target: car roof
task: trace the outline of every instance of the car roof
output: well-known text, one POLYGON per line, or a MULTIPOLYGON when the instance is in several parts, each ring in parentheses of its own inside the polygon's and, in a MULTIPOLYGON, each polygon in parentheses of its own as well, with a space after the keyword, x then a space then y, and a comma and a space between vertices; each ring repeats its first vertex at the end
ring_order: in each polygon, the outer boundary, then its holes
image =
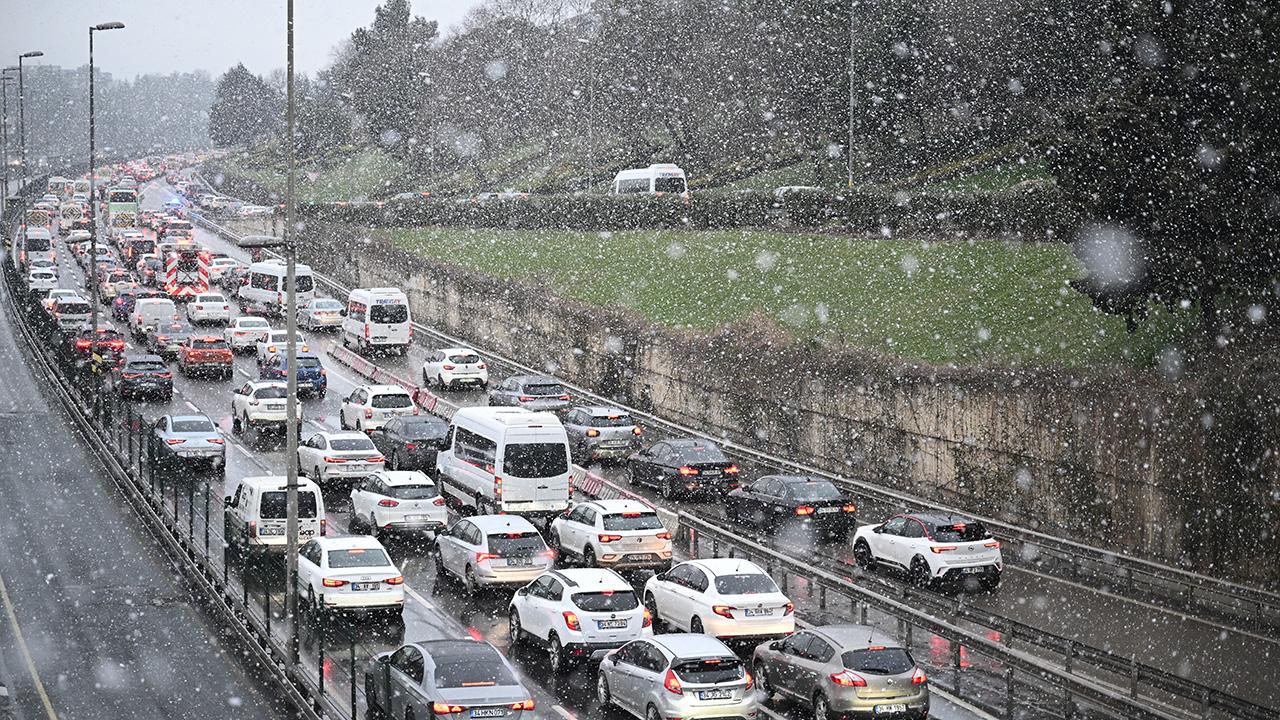
POLYGON ((278 381, 258 380, 252 380, 248 383, 255 388, 270 387, 279 387, 288 388, 287 383, 278 381))
POLYGON ((608 416, 612 416, 616 415, 621 416, 630 416, 629 411, 622 408, 609 406, 587 405, 576 406, 575 409, 585 411, 594 417, 608 416))
POLYGON ((464 347, 448 347, 444 348, 440 348, 436 349, 436 352, 449 353, 467 353, 478 354, 478 352, 472 348, 464 347))
MULTIPOLYGON (((288 480, 286 476, 251 476, 240 479, 239 484, 246 484, 263 487, 269 490, 285 490, 288 480)), ((318 492, 320 487, 311 480, 300 476, 297 480, 299 489, 318 492)), ((234 484, 228 484, 223 493, 229 494, 234 484)))
POLYGON ((368 439, 368 435, 363 432, 357 431, 321 431, 316 434, 318 434, 327 438, 327 439, 358 438, 368 439))
POLYGON ((715 576, 742 574, 765 574, 761 568, 750 561, 739 558, 706 558, 702 559, 692 560, 688 562, 702 568, 715 576))
POLYGON ((567 586, 575 590, 588 592, 597 591, 609 591, 616 592, 620 591, 633 590, 631 584, 612 569, 604 568, 562 568, 548 572, 562 581, 567 586))
POLYGON ((373 473, 376 475, 389 486, 397 486, 428 483, 435 484, 435 481, 425 473, 418 471, 405 471, 384 470, 373 473))
POLYGON ((676 438, 663 441, 669 445, 676 448, 703 447, 719 447, 713 442, 700 438, 676 438))
POLYGON ((140 354, 138 355, 132 355, 126 356, 125 360, 126 364, 136 362, 159 362, 163 363, 164 361, 159 355, 149 354, 140 354))
POLYGON ((480 515, 467 518, 466 519, 486 534, 496 532, 509 531, 520 532, 537 531, 530 521, 520 515, 480 515))
POLYGON ((583 504, 588 504, 596 507, 606 513, 655 512, 654 508, 646 503, 641 501, 630 499, 607 499, 605 500, 594 500, 583 504))
POLYGON ((213 421, 207 415, 199 414, 186 414, 182 415, 171 415, 170 417, 171 421, 182 421, 203 420, 211 422, 213 421))
POLYGON ((269 322, 264 318, 256 316, 244 315, 239 317, 235 318, 235 322, 239 323, 246 320, 251 320, 265 322, 269 322))
POLYGON ((387 393, 402 394, 409 394, 409 391, 399 385, 381 384, 372 384, 361 386, 366 390, 372 393, 379 394, 387 393))
POLYGON ((901 647, 901 643, 896 639, 882 632, 871 626, 847 623, 813 627, 811 631, 833 641, 843 650, 852 650, 865 648, 869 646, 901 647))
POLYGON ((721 641, 713 637, 701 634, 678 633, 680 634, 658 634, 646 639, 665 649, 669 654, 677 658, 693 658, 710 656, 723 657, 737 657, 721 641))
POLYGON ((768 475, 760 478, 760 480, 770 479, 777 480, 785 484, 823 483, 829 483, 832 481, 820 477, 805 475, 768 475))
POLYGON ((509 378, 522 384, 535 383, 541 384, 546 383, 560 383, 561 381, 553 377, 545 375, 515 375, 509 378))
POLYGON ((493 646, 486 642, 472 639, 440 639, 438 640, 420 641, 413 643, 425 653, 433 658, 446 658, 455 659, 460 656, 479 657, 490 657, 502 661, 502 655, 493 646))
POLYGON ((346 536, 325 536, 314 538, 323 549, 385 549, 379 541, 369 536, 363 535, 348 535, 346 536))
POLYGON ((944 526, 956 524, 977 524, 977 520, 962 515, 938 513, 934 512, 923 512, 921 513, 904 513, 904 515, 921 521, 926 524, 934 526, 944 526))

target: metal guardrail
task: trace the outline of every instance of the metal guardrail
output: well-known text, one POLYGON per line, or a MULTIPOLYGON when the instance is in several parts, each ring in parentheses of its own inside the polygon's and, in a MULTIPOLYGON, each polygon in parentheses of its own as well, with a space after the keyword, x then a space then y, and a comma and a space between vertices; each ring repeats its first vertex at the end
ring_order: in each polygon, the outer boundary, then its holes
MULTIPOLYGON (((959 514, 979 519, 1011 550, 1005 557, 1014 564, 1023 564, 1039 571, 1048 571, 1072 581, 1086 583, 1091 572, 1106 578, 1109 591, 1141 600, 1155 595, 1170 602, 1174 609, 1191 613, 1202 613, 1223 621, 1242 621, 1249 628, 1280 629, 1280 593, 1240 584, 1046 534, 883 488, 868 481, 844 477, 795 461, 765 453, 718 437, 717 441, 731 453, 764 466, 826 478, 859 495, 865 508, 868 498, 888 514, 910 508, 959 514)), ((579 396, 594 402, 618 406, 652 426, 673 434, 706 436, 706 433, 621 404, 573 384, 563 383, 579 396)), ((474 345, 414 321, 415 337, 434 337, 450 345, 474 345)), ((508 357, 485 350, 487 357, 520 373, 541 373, 508 357)), ((234 241, 239 235, 193 212, 192 219, 207 229, 234 241)), ((343 295, 351 289, 317 273, 317 280, 343 295)))

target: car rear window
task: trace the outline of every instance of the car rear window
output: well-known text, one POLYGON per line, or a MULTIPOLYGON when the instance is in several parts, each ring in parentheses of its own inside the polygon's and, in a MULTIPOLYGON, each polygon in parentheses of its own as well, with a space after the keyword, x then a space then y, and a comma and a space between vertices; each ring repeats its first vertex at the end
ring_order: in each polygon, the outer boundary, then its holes
POLYGON ((318 358, 310 357, 297 358, 297 364, 299 368, 317 368, 322 367, 320 360, 318 358))
POLYGON ((435 497, 439 494, 435 485, 431 483, 420 484, 393 486, 388 486, 388 494, 392 497, 404 500, 413 500, 430 499, 435 497))
POLYGON ((259 319, 242 319, 239 326, 245 328, 251 328, 255 329, 269 327, 269 323, 267 321, 259 319))
POLYGON ((406 436, 422 440, 436 440, 444 438, 447 434, 448 430, 448 426, 442 422, 420 421, 406 423, 403 427, 401 433, 406 436))
POLYGON ((459 658, 438 657, 435 672, 435 686, 442 689, 516 685, 516 681, 508 668, 497 657, 485 658, 471 656, 459 658))
POLYGON ((127 367, 128 371, 145 372, 162 371, 168 369, 164 362, 157 361, 139 361, 129 363, 127 367))
POLYGON ((371 402, 372 407, 380 409, 387 409, 406 408, 412 406, 412 400, 408 394, 394 393, 372 395, 371 402))
POLYGON ((743 678, 743 666, 737 658, 718 658, 692 659, 678 659, 674 661, 672 668, 678 677, 683 681, 691 683, 717 683, 737 681, 743 678))
POLYGON ((788 494, 792 499, 804 501, 822 501, 839 500, 844 496, 829 482, 821 481, 796 483, 788 485, 788 494))
POLYGON ((932 534, 935 540, 941 542, 972 542, 989 539, 991 536, 983 524, 975 521, 968 521, 945 525, 934 526, 932 534))
POLYGON ((376 448, 368 438, 338 438, 330 440, 330 446, 332 450, 339 451, 359 451, 368 450, 372 451, 376 448))
POLYGON ((476 364, 481 362, 481 358, 477 355, 473 354, 461 354, 457 355, 453 355, 448 358, 450 362, 460 364, 476 364))
POLYGON ((87 303, 69 302, 60 302, 58 305, 58 310, 63 313, 68 314, 90 313, 90 307, 87 303))
POLYGON ((208 340, 202 339, 192 339, 192 347, 196 349, 226 349, 229 347, 225 341, 221 339, 212 339, 208 340))
POLYGON ((628 413, 592 416, 589 421, 589 425, 593 427, 629 427, 635 425, 634 421, 628 413))
POLYGON ((505 450, 504 459, 504 472, 514 477, 529 478, 537 478, 548 477, 568 472, 568 460, 566 446, 561 443, 524 443, 508 445, 505 450))
POLYGON ((847 651, 841 655, 841 660, 844 667, 857 672, 881 675, 901 674, 909 671, 915 667, 915 663, 907 651, 903 648, 888 647, 884 648, 847 651))
POLYGON ((677 457, 681 462, 690 463, 712 463, 727 462, 726 458, 716 445, 706 444, 707 445, 677 446, 673 449, 677 457))
MULTIPOLYGON (((265 519, 283 519, 287 517, 287 492, 283 490, 269 491, 263 493, 260 502, 260 516, 265 519)), ((298 513, 300 518, 315 518, 317 514, 317 502, 313 491, 300 489, 297 494, 298 498, 298 513)))
POLYGON ((651 512, 628 512, 624 513, 608 514, 603 516, 603 529, 614 531, 639 530, 659 530, 664 528, 656 513, 651 512))
POLYGON ((396 324, 408 322, 408 309, 406 305, 375 305, 370 308, 369 319, 371 323, 386 324, 396 324))
POLYGON ((172 421, 172 428, 174 432, 214 432, 214 426, 208 419, 186 419, 172 421))
POLYGON ((725 595, 750 594, 761 594, 778 592, 777 586, 769 576, 761 573, 744 573, 740 574, 724 575, 715 577, 715 585, 718 592, 725 595))
POLYGON ((540 535, 536 532, 526 532, 522 533, 500 533, 488 535, 489 551, 502 557, 527 557, 545 550, 546 546, 540 535))
POLYGON ((287 388, 283 387, 266 387, 258 389, 253 396, 258 399, 282 399, 287 398, 287 388))
POLYGON ((344 306, 336 300, 317 300, 312 305, 313 308, 319 310, 341 310, 344 306))
POLYGON ((627 611, 638 608, 639 602, 634 592, 630 590, 618 591, 580 592, 572 595, 572 601, 580 609, 587 612, 604 612, 627 611))
POLYGON ((198 295, 196 298, 196 302, 201 303, 210 303, 225 302, 221 295, 198 295))
POLYGON ((336 569, 366 567, 383 567, 391 564, 384 550, 377 548, 355 548, 351 549, 333 549, 328 551, 329 567, 336 569))

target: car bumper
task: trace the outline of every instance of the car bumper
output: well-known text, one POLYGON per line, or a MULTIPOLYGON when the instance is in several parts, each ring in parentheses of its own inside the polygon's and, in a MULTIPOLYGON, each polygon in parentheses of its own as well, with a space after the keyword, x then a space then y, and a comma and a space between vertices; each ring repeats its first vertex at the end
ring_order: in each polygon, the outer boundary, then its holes
POLYGON ((336 479, 361 479, 383 468, 383 463, 373 463, 371 464, 362 464, 357 466, 332 464, 328 465, 321 465, 320 469, 321 479, 327 480, 336 479))
POLYGON ((326 608, 354 611, 373 611, 399 608, 403 606, 405 593, 401 590, 383 590, 366 592, 332 593, 321 596, 321 601, 326 608))
POLYGON ((684 720, 691 720, 742 718, 753 720, 760 716, 758 701, 754 689, 745 693, 745 697, 740 700, 710 703, 698 701, 691 696, 674 696, 664 691, 650 695, 654 700, 662 718, 678 717, 684 720), (672 701, 672 697, 681 697, 681 700, 672 701))
POLYGON ((184 367, 188 373, 231 374, 234 365, 228 363, 217 363, 209 362, 207 363, 186 363, 184 367))
POLYGON ((597 561, 600 566, 617 570, 628 569, 668 569, 672 564, 672 555, 671 551, 665 551, 665 556, 661 551, 648 553, 639 552, 618 554, 613 559, 609 559, 611 553, 602 552, 597 555, 597 561))
POLYGON ((172 392, 172 383, 146 383, 130 382, 128 383, 122 383, 119 387, 121 393, 134 396, 153 395, 164 395, 172 392))
POLYGON ((999 578, 1002 572, 1002 564, 988 562, 963 565, 946 565, 935 569, 935 577, 940 580, 951 581, 960 581, 967 578, 986 579, 999 578))
POLYGON ((714 614, 710 617, 701 617, 706 633, 723 640, 739 639, 766 640, 784 637, 793 633, 795 629, 794 614, 774 618, 743 620, 730 620, 714 614))
POLYGON ((321 317, 313 317, 303 316, 304 324, 314 328, 339 328, 342 324, 342 317, 333 318, 321 317))
POLYGON ((492 569, 481 567, 474 569, 474 575, 477 583, 487 586, 522 585, 527 584, 552 568, 552 564, 536 564, 526 568, 496 571, 492 569))
POLYGON ((446 372, 439 375, 446 385, 483 385, 488 383, 488 378, 487 374, 451 374, 446 372))
POLYGON ((856 688, 849 688, 827 694, 831 709, 838 717, 857 718, 928 718, 929 702, 929 694, 927 689, 912 694, 889 698, 869 698, 859 697, 856 688))
POLYGON ((440 519, 412 520, 404 518, 385 518, 379 520, 379 527, 385 531, 413 533, 414 532, 439 532, 446 527, 447 519, 440 519))

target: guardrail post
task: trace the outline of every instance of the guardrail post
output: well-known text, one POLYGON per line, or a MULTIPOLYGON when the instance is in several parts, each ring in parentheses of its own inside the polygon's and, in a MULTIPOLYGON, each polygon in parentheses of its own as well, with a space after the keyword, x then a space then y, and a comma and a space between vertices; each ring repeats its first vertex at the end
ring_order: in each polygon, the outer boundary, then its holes
POLYGON ((314 704, 317 711, 320 709, 320 698, 325 694, 324 679, 324 662, 325 658, 324 637, 325 633, 323 628, 319 628, 317 632, 318 652, 317 674, 318 692, 318 696, 314 704))
POLYGON ((187 482, 188 492, 188 516, 189 521, 188 526, 188 541, 194 545, 194 483, 192 478, 188 478, 187 482))
POLYGON ((962 643, 957 640, 953 642, 952 647, 953 662, 954 682, 954 691, 957 696, 962 696, 961 682, 962 674, 961 670, 962 660, 962 643))
POLYGON ((1067 640, 1065 644, 1064 653, 1064 671, 1069 674, 1073 673, 1074 643, 1073 641, 1067 640))
POLYGON ((1005 687, 1005 708, 1004 717, 1009 718, 1014 718, 1014 675, 1015 671, 1012 666, 1006 666, 1004 671, 1005 687))
POLYGON ((1063 717, 1067 720, 1073 720, 1076 716, 1076 710, 1070 687, 1064 685, 1064 694, 1063 717))
POLYGON ((351 715, 354 720, 357 716, 357 698, 356 665, 355 640, 354 635, 348 635, 349 645, 349 677, 351 678, 350 687, 350 693, 351 715))
MULTIPOLYGON (((819 608, 825 610, 827 606, 827 587, 824 585, 819 585, 819 608)), ((816 585, 816 577, 814 581, 816 585)))
POLYGON ((718 537, 712 537, 712 558, 720 558, 719 550, 720 542, 718 537))
POLYGON ((209 483, 205 483, 203 496, 204 506, 203 511, 204 533, 204 553, 206 561, 208 561, 210 547, 209 518, 209 504, 211 491, 211 487, 209 483))
POLYGON ((909 621, 907 621, 905 625, 905 630, 904 647, 910 650, 913 643, 913 630, 914 624, 909 621))
POLYGON ((264 600, 264 611, 265 633, 268 644, 270 643, 271 629, 271 620, 270 589, 265 586, 263 590, 264 600))
POLYGON ((860 624, 866 625, 868 622, 868 618, 869 608, 867 602, 860 602, 860 609, 859 613, 860 617, 860 624))
POLYGON ((1130 663, 1129 678, 1130 682, 1129 693, 1131 698, 1137 698, 1138 694, 1139 676, 1139 667, 1135 659, 1131 659, 1130 663))

